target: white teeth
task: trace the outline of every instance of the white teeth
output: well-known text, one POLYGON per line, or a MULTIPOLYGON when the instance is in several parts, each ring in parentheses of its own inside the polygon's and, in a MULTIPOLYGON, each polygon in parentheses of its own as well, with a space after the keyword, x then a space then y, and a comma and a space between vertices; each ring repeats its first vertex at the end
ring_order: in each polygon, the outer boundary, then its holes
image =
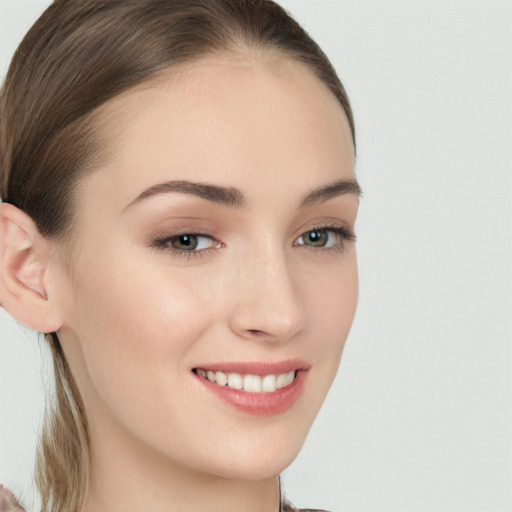
POLYGON ((294 381, 296 373, 293 371, 277 375, 267 375, 263 377, 251 374, 243 375, 236 373, 231 373, 227 374, 221 371, 216 371, 197 369, 197 373, 202 377, 217 385, 230 387, 234 389, 252 393, 270 392, 274 392, 289 385, 294 381))
POLYGON ((262 380, 260 376, 252 375, 245 375, 243 378, 243 387, 244 391, 256 393, 260 393, 262 390, 262 380))
POLYGON ((215 380, 217 384, 221 386, 225 386, 227 384, 228 380, 226 374, 220 371, 217 371, 215 374, 215 380))
POLYGON ((262 391, 265 392, 274 392, 276 389, 276 376, 274 375, 266 375, 262 380, 262 391))
POLYGON ((228 377, 228 381, 227 383, 228 387, 239 390, 241 390, 243 386, 242 379, 241 375, 236 373, 230 373, 228 377))
POLYGON ((295 379, 296 375, 296 372, 294 371, 290 371, 288 374, 288 378, 285 383, 285 386, 287 386, 291 384, 295 379))
POLYGON ((294 379, 295 373, 296 372, 292 371, 285 374, 281 374, 277 376, 276 383, 276 389, 280 389, 289 385, 294 379))

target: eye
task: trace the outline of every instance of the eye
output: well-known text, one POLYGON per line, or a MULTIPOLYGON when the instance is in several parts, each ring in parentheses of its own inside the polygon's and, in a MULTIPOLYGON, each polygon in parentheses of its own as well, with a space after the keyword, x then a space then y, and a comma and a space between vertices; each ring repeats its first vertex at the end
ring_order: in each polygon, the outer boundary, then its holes
POLYGON ((212 250, 220 248, 223 245, 211 236, 203 233, 185 232, 166 236, 152 240, 151 246, 161 250, 167 250, 177 256, 188 258, 202 255, 212 250))
POLYGON ((326 226, 312 229, 303 234, 299 237, 294 245, 310 247, 308 248, 326 249, 342 251, 344 246, 344 241, 351 241, 355 240, 355 236, 346 229, 338 226, 326 226))
POLYGON ((304 242, 298 245, 308 245, 314 247, 322 247, 327 246, 328 243, 333 241, 332 238, 336 238, 332 236, 330 241, 329 235, 333 235, 333 232, 317 230, 313 230, 308 232, 300 237, 304 242))
POLYGON ((208 236, 186 233, 187 234, 182 234, 171 237, 168 240, 168 245, 173 248, 177 250, 184 251, 193 251, 206 249, 210 248, 214 246, 214 240, 208 236))

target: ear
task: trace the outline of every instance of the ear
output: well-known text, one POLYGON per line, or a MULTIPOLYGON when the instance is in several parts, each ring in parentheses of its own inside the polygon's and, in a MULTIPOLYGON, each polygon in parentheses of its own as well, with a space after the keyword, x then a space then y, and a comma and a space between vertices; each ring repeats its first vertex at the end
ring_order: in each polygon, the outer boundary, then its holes
POLYGON ((0 204, 0 304, 18 322, 36 331, 47 333, 59 330, 62 324, 55 298, 49 289, 49 271, 52 251, 50 242, 41 235, 32 219, 21 210, 9 204, 0 204))

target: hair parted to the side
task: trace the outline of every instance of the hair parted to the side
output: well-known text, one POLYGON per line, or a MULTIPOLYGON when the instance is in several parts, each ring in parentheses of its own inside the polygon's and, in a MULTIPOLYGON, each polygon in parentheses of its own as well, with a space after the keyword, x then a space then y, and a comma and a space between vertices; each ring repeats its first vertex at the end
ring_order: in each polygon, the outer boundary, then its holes
MULTIPOLYGON (((336 96, 348 119, 355 147, 354 121, 347 95, 331 64, 321 49, 284 9, 270 0, 55 0, 30 29, 14 55, 0 94, 0 197, 30 215, 42 235, 51 239, 70 239, 72 232, 75 202, 81 179, 98 167, 103 147, 96 133, 98 108, 116 96, 172 67, 220 52, 276 51, 305 64, 336 96)), ((51 348, 55 372, 56 396, 46 415, 37 458, 36 481, 40 492, 43 512, 73 512, 81 509, 87 490, 89 466, 88 428, 83 403, 60 344, 57 332, 46 335, 51 348)))

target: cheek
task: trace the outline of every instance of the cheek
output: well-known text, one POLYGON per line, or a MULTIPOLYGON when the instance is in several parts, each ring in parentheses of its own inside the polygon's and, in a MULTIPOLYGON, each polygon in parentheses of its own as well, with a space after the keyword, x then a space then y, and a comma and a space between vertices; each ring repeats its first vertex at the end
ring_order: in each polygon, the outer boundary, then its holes
POLYGON ((304 282, 306 289, 303 293, 308 299, 308 308, 313 314, 313 319, 319 334, 324 338, 345 339, 351 327, 358 301, 358 278, 357 261, 355 252, 349 254, 341 265, 331 267, 327 266, 315 275, 307 276, 304 282))
POLYGON ((337 373, 343 351, 355 314, 358 298, 358 281, 357 262, 355 252, 351 252, 341 263, 329 264, 317 266, 314 272, 309 272, 304 269, 301 274, 301 295, 306 298, 305 305, 308 315, 308 332, 304 338, 302 347, 313 365, 308 373, 308 385, 305 389, 302 414, 303 421, 300 426, 304 439, 316 417, 337 373))
POLYGON ((77 328, 86 372, 97 393, 114 407, 124 395, 133 401, 141 401, 151 393, 161 392, 162 383, 183 372, 184 355, 197 340, 201 338, 211 323, 213 300, 208 299, 208 290, 197 293, 196 283, 178 272, 149 264, 143 267, 126 259, 123 263, 112 265, 105 259, 92 271, 91 266, 78 281, 79 293, 76 309, 80 315, 77 328))
POLYGON ((337 267, 327 268, 317 275, 305 280, 304 285, 307 289, 308 304, 307 308, 310 313, 310 331, 308 339, 315 341, 310 346, 312 359, 317 361, 324 375, 325 382, 329 387, 336 374, 342 354, 356 311, 358 299, 358 280, 357 259, 354 251, 337 267))

